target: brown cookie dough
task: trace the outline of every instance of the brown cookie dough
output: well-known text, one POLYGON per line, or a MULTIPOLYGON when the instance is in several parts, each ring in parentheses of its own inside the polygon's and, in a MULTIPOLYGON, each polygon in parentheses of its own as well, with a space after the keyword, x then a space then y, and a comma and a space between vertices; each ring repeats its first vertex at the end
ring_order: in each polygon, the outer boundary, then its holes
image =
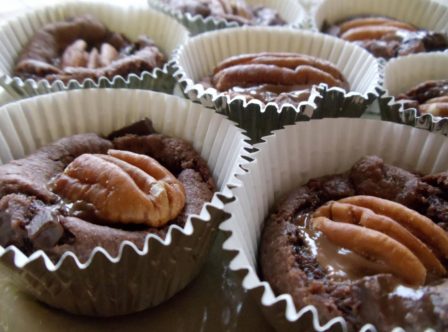
POLYGON ((432 80, 421 83, 410 89, 406 92, 399 95, 395 98, 398 102, 403 104, 405 108, 416 108, 420 114, 431 114, 435 116, 448 116, 448 80, 432 80))
POLYGON ((248 4, 243 0, 238 0, 233 4, 226 0, 162 0, 162 2, 167 4, 174 9, 178 10, 183 13, 190 13, 192 16, 199 15, 205 18, 210 17, 221 19, 231 22, 235 22, 241 25, 261 25, 265 26, 282 25, 287 25, 286 21, 282 19, 276 10, 259 5, 257 6, 252 6, 248 4))
MULTIPOLYGON (((447 218, 448 201, 446 181, 447 173, 423 176, 386 164, 378 157, 365 157, 356 163, 348 172, 314 179, 290 193, 285 200, 276 206, 272 214, 267 218, 262 235, 260 251, 260 262, 263 278, 269 282, 276 294, 289 293, 298 308, 311 304, 317 308, 322 323, 340 315, 345 318, 351 331, 358 330, 365 324, 370 323, 383 332, 399 325, 408 331, 420 331, 430 327, 440 331, 448 329, 448 281, 446 273, 448 266, 448 257, 431 248, 432 255, 436 255, 442 265, 434 270, 428 269, 425 283, 420 286, 413 286, 403 281, 401 276, 395 274, 396 266, 387 266, 384 262, 373 259, 373 253, 389 257, 394 256, 380 251, 391 241, 387 240, 381 245, 368 248, 368 242, 356 245, 367 248, 371 254, 367 257, 347 248, 360 228, 349 221, 329 223, 331 227, 338 226, 330 233, 324 233, 325 228, 316 228, 313 219, 318 211, 334 219, 343 217, 336 214, 336 210, 330 210, 333 215, 328 215, 328 201, 354 201, 356 197, 377 197, 390 204, 399 204, 432 219, 431 224, 446 241, 448 237, 447 218), (345 245, 336 245, 332 238, 341 227, 348 231, 345 245)), ((354 207, 347 216, 355 218, 358 208, 354 207)), ((383 240, 385 236, 374 233, 373 241, 383 240)), ((415 271, 405 271, 404 276, 414 277, 415 271)), ((369 238, 371 231, 366 231, 363 238, 369 238)), ((362 223, 369 219, 365 215, 362 223)), ((412 234, 418 234, 414 228, 412 234)))
POLYGON ((322 31, 324 32, 355 43, 366 49, 376 57, 380 57, 388 59, 415 53, 440 51, 448 48, 448 37, 444 34, 417 28, 407 23, 390 18, 385 17, 365 16, 357 16, 343 20, 332 25, 324 24, 322 31))
POLYGON ((51 82, 57 80, 67 82, 72 79, 81 82, 88 78, 96 81, 103 76, 110 79, 118 75, 125 77, 132 73, 138 75, 145 71, 151 71, 155 68, 162 67, 166 60, 165 56, 148 36, 140 36, 136 42, 131 42, 122 34, 110 31, 102 23, 92 16, 86 15, 69 19, 65 21, 48 24, 38 31, 23 50, 16 63, 13 74, 23 79, 32 79, 36 80, 45 79, 51 82))
POLYGON ((94 248, 100 246, 113 256, 117 255, 122 242, 126 240, 131 242, 141 249, 148 234, 152 233, 164 238, 170 226, 175 224, 183 228, 190 214, 199 214, 204 203, 211 200, 215 187, 211 174, 205 162, 189 143, 183 140, 155 133, 149 120, 145 120, 110 134, 109 139, 93 134, 81 134, 61 139, 40 149, 26 158, 12 161, 0 167, 0 245, 4 246, 15 245, 28 255, 41 248, 55 261, 65 252, 71 251, 82 261, 87 260, 94 248), (68 201, 53 191, 55 181, 73 160, 84 154, 105 154, 111 149, 134 152, 140 155, 152 157, 172 173, 183 186, 185 193, 185 205, 177 216, 161 227, 153 227, 143 224, 137 225, 130 223, 112 223, 99 217, 95 206, 82 200, 68 201))
POLYGON ((331 87, 339 87, 349 90, 349 84, 341 72, 331 62, 310 56, 296 53, 262 52, 262 53, 238 55, 226 59, 217 65, 212 75, 204 78, 202 82, 206 87, 210 86, 233 97, 240 95, 244 96, 248 99, 258 99, 266 103, 273 102, 278 104, 289 103, 294 105, 307 100, 310 94, 310 89, 313 85, 324 83, 331 87))

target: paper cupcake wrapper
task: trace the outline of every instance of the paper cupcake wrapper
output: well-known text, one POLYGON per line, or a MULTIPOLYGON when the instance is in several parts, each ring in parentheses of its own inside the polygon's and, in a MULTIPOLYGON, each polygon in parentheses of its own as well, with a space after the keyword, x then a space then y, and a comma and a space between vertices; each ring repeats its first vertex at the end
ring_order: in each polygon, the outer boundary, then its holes
MULTIPOLYGON (((240 26, 237 22, 231 22, 223 19, 212 17, 203 17, 199 15, 192 15, 189 13, 184 13, 171 7, 162 1, 158 0, 147 0, 150 6, 167 14, 179 20, 190 32, 193 36, 204 32, 240 26)), ((277 10, 279 14, 289 25, 287 26, 299 28, 305 26, 307 21, 306 16, 306 11, 297 0, 246 0, 247 3, 251 5, 260 5, 277 10)))
POLYGON ((246 130, 249 137, 256 141, 273 130, 300 120, 324 117, 344 116, 359 117, 378 95, 377 91, 381 83, 381 64, 365 50, 357 46, 327 35, 303 31, 280 28, 252 27, 243 27, 211 32, 192 38, 178 49, 173 57, 173 65, 174 75, 188 98, 213 108, 237 122, 240 127, 246 130), (310 99, 295 106, 289 104, 279 105, 272 103, 266 104, 258 100, 247 100, 245 96, 231 97, 212 88, 205 89, 203 85, 198 83, 204 77, 210 74, 219 62, 233 55, 262 52, 263 51, 273 51, 294 52, 306 54, 330 61, 344 74, 351 86, 351 93, 338 88, 329 88, 323 84, 313 89, 310 99))
POLYGON ((28 99, 6 105, 0 109, 0 162, 4 163, 27 155, 41 146, 63 137, 78 133, 93 132, 105 134, 146 117, 151 119, 156 130, 161 133, 189 141, 207 162, 217 184, 217 190, 211 202, 204 205, 199 215, 191 215, 183 228, 176 225, 170 226, 165 240, 153 235, 148 235, 143 249, 139 250, 134 244, 126 241, 122 243, 118 257, 111 257, 102 247, 95 248, 87 263, 81 263, 73 253, 67 251, 54 265, 43 251, 37 251, 28 257, 15 247, 0 248, 0 261, 11 270, 15 282, 28 293, 47 304, 77 314, 100 316, 120 315, 138 311, 156 305, 169 298, 184 287, 197 275, 215 237, 218 225, 230 216, 222 209, 232 199, 228 186, 232 185, 235 162, 248 144, 243 141, 244 137, 231 121, 202 106, 176 97, 149 91, 122 89, 92 89, 57 93, 28 99))
MULTIPOLYGON (((382 157, 387 163, 424 173, 432 173, 444 171, 448 168, 448 141, 446 137, 408 126, 382 121, 362 119, 321 119, 306 123, 300 122, 277 131, 265 138, 265 142, 255 145, 253 150, 241 162, 238 176, 239 184, 231 190, 236 199, 225 208, 233 217, 221 224, 220 229, 226 232, 229 237, 223 245, 225 252, 234 257, 229 267, 240 276, 242 286, 260 305, 265 316, 278 331, 323 331, 329 329, 335 331, 346 331, 346 323, 340 316, 328 322, 320 321, 318 310, 312 305, 300 309, 294 305, 292 298, 288 293, 275 295, 269 283, 261 280, 257 273, 259 269, 257 260, 260 236, 264 221, 277 201, 293 189, 313 178, 346 171, 360 158, 367 155, 376 155, 382 157)), ((363 331, 366 331, 369 325, 365 325, 363 331)))
POLYGON ((439 32, 448 32, 448 6, 429 0, 378 0, 374 1, 366 0, 323 0, 321 4, 317 6, 312 16, 312 27, 320 31, 325 21, 331 24, 349 17, 359 15, 379 15, 394 18, 414 25, 421 28, 439 32))
POLYGON ((381 116, 382 120, 402 123, 407 124, 432 131, 440 132, 444 135, 448 135, 448 118, 443 118, 429 114, 418 115, 418 112, 414 108, 405 109, 402 104, 397 102, 394 97, 406 91, 420 83, 430 80, 448 79, 448 53, 436 52, 432 53, 424 53, 411 55, 390 60, 384 68, 384 79, 383 94, 379 100, 381 116))
POLYGON ((95 16, 111 30, 122 33, 132 40, 136 40, 138 36, 144 34, 153 39, 166 55, 170 56, 173 50, 188 39, 188 31, 180 24, 173 19, 156 11, 140 6, 122 6, 101 2, 93 3, 82 1, 73 1, 65 3, 60 3, 29 11, 22 15, 8 20, 0 28, 0 37, 3 47, 0 56, 0 84, 8 93, 17 98, 23 98, 53 92, 76 89, 95 88, 121 88, 146 89, 169 93, 173 90, 175 81, 169 71, 168 63, 161 68, 156 68, 152 71, 139 74, 130 74, 126 77, 117 75, 111 79, 103 77, 96 82, 90 78, 80 82, 72 80, 67 83, 57 80, 53 82, 43 79, 38 81, 31 79, 23 80, 13 74, 15 62, 22 50, 37 31, 48 23, 61 21, 73 16, 87 14, 95 16))
POLYGON ((1 106, 7 103, 14 101, 15 99, 2 88, 0 88, 0 106, 1 106))

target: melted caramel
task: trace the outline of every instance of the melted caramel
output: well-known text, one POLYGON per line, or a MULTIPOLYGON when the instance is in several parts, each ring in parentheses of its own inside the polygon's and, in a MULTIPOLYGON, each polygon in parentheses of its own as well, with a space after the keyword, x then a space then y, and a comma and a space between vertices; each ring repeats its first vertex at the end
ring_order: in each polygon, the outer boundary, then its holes
POLYGON ((370 260, 354 252, 335 245, 328 240, 321 232, 314 230, 311 226, 311 218, 310 214, 299 215, 297 224, 300 230, 304 240, 311 252, 316 258, 319 264, 326 270, 328 277, 337 281, 342 281, 347 279, 352 280, 357 280, 365 276, 374 275, 384 273, 390 273, 390 270, 383 263, 370 260))

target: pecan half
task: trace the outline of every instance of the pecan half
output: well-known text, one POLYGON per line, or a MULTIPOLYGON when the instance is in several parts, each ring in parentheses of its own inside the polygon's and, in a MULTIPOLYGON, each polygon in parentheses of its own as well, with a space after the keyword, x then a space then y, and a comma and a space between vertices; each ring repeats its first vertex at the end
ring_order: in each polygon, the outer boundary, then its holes
POLYGON ((95 154, 84 154, 75 159, 53 183, 53 190, 64 198, 72 202, 82 201, 93 205, 95 215, 104 221, 129 224, 145 224, 149 226, 158 227, 162 226, 177 216, 183 208, 185 203, 185 193, 183 185, 170 172, 151 157, 126 151, 116 150, 109 150, 107 155, 95 154))
POLYGON ((412 32, 417 31, 415 27, 407 23, 388 18, 380 17, 365 17, 363 18, 357 18, 346 21, 340 25, 338 35, 343 39, 350 41, 355 41, 378 40, 386 36, 394 34, 399 31, 405 31, 412 32))
POLYGON ((356 41, 376 39, 380 39, 386 35, 402 30, 402 29, 392 26, 362 26, 360 27, 354 28, 347 31, 340 36, 342 39, 350 41, 356 41))
POLYGON ((105 67, 110 65, 112 62, 118 58, 118 51, 111 45, 107 43, 103 43, 101 46, 101 50, 99 58, 100 65, 105 67))
POLYGON ((342 222, 356 224, 384 233, 409 248, 419 259, 427 269, 438 275, 444 275, 447 271, 435 255, 424 242, 414 235, 405 227, 391 218, 381 214, 376 213, 370 209, 347 203, 335 202, 330 202, 314 212, 314 217, 322 216, 338 222, 342 222))
POLYGON ((385 262, 398 277, 410 284, 421 285, 426 281, 426 269, 439 276, 446 275, 447 272, 440 259, 447 259, 448 250, 448 235, 436 224, 426 217, 398 203, 371 196, 352 196, 336 202, 330 202, 316 210, 313 216, 314 220, 324 218, 326 221, 317 221, 316 227, 324 233, 332 242, 365 256, 385 262), (384 245, 384 253, 376 251, 384 245), (328 221, 339 225, 326 225, 328 221), (394 256, 398 251, 402 257, 394 256), (363 241, 369 241, 372 243, 360 243, 363 241), (409 275, 409 271, 414 271, 413 275, 409 275), (398 260, 406 260, 406 264, 398 260), (353 235, 357 239, 350 239, 353 235), (414 263, 416 258, 419 264, 414 263), (423 266, 424 272, 419 265, 423 266), (411 258, 410 253, 415 259, 411 258))
POLYGON ((313 226, 318 230, 325 234, 329 240, 335 244, 343 247, 370 258, 384 262, 391 270, 394 274, 406 282, 412 285, 420 285, 424 284, 426 277, 426 269, 414 254, 402 244, 388 236, 380 232, 351 224, 334 222, 327 218, 323 217, 318 217, 313 219, 313 226))
POLYGON ((215 69, 213 73, 212 82, 219 91, 225 91, 237 86, 240 87, 246 87, 264 84, 273 84, 287 86, 306 86, 310 87, 314 84, 325 83, 331 86, 336 86, 348 89, 348 84, 341 72, 330 62, 305 55, 292 53, 265 52, 256 54, 248 54, 231 57, 220 63, 215 69))
POLYGON ((433 102, 431 103, 426 103, 418 106, 418 110, 422 113, 426 113, 431 114, 435 116, 448 116, 448 102, 442 102, 436 103, 438 102, 433 102))
POLYGON ((371 26, 389 26, 399 28, 405 30, 412 31, 416 31, 415 27, 407 23, 383 17, 366 17, 364 18, 357 18, 347 21, 340 25, 340 33, 342 34, 349 30, 360 27, 371 26))
POLYGON ((63 68, 68 67, 86 67, 88 62, 89 55, 86 50, 87 48, 87 43, 83 40, 78 39, 66 48, 62 56, 62 64, 61 62, 63 68))

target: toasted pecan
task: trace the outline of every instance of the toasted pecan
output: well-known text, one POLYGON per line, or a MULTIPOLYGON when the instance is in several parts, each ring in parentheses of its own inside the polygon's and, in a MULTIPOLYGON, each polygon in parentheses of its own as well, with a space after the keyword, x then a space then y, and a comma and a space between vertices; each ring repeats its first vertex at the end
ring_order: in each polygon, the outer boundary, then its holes
POLYGON ((438 275, 445 275, 447 271, 432 251, 428 248, 424 242, 414 235, 407 229, 391 218, 374 212, 370 209, 347 203, 334 202, 331 202, 319 208, 313 215, 315 217, 325 217, 337 222, 343 222, 357 224, 383 233, 393 238, 411 250, 428 270, 438 275))
POLYGON ((80 200, 93 205, 96 215, 104 221, 133 224, 144 224, 155 227, 161 227, 179 214, 185 204, 185 194, 183 186, 172 174, 155 160, 147 156, 126 151, 114 150, 109 150, 107 155, 84 154, 75 159, 54 182, 53 189, 58 194, 72 202, 80 200))
POLYGON ((374 212, 391 218, 406 228, 417 237, 427 244, 434 253, 444 259, 448 259, 448 234, 439 226, 430 219, 407 207, 398 203, 380 198, 371 196, 360 195, 342 199, 338 202, 352 204, 370 209, 374 212))
POLYGON ((418 110, 422 113, 433 114, 431 115, 438 116, 448 116, 448 102, 431 102, 433 103, 428 103, 422 104, 418 106, 418 110))
POLYGON ((343 33, 340 37, 345 40, 352 41, 358 41, 375 39, 379 39, 388 34, 397 32, 397 31, 403 30, 394 26, 361 26, 356 28, 351 29, 343 33))
POLYGON ((340 25, 340 32, 341 34, 351 29, 364 26, 390 26, 399 28, 405 30, 412 31, 416 31, 415 27, 407 23, 383 17, 366 17, 364 18, 357 18, 349 20, 345 22, 340 25))
POLYGON ((348 89, 349 87, 347 82, 342 74, 334 65, 327 61, 315 58, 311 56, 292 53, 266 52, 256 54, 249 54, 231 57, 223 61, 216 67, 212 78, 212 82, 219 91, 224 91, 236 86, 241 87, 247 87, 264 84, 274 84, 280 86, 310 86, 314 84, 325 83, 331 86, 336 86, 348 89))
POLYGON ((325 217, 318 217, 312 219, 313 226, 324 234, 329 240, 335 244, 372 259, 380 261, 386 264, 388 268, 398 277, 410 285, 421 285, 425 283, 426 277, 426 269, 417 257, 406 247, 399 242, 388 236, 380 232, 360 226, 347 223, 342 223, 334 222, 325 217))

